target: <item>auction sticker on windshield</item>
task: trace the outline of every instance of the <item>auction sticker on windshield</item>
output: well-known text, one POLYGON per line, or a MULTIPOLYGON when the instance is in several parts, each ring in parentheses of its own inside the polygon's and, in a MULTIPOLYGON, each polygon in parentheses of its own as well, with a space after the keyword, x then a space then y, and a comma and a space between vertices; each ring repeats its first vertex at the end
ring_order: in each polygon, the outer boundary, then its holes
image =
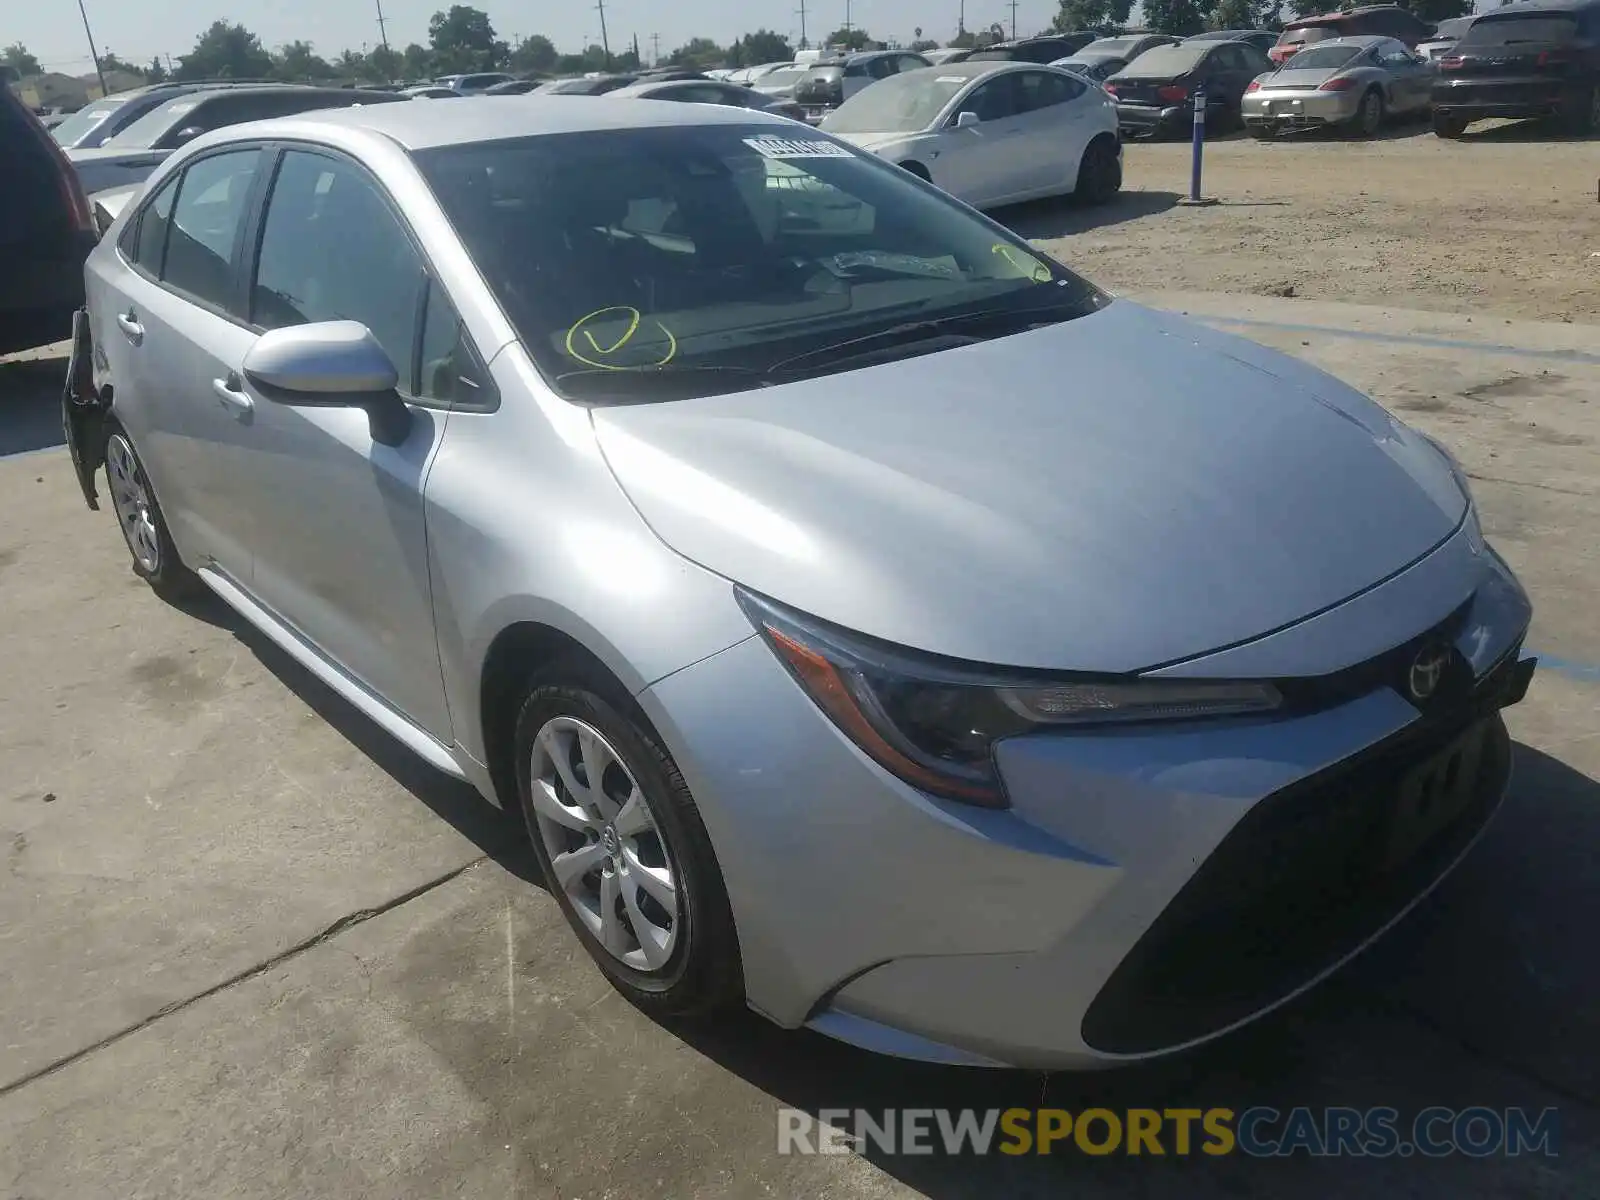
POLYGON ((831 157, 840 158, 856 156, 852 151, 841 145, 825 140, 802 140, 772 136, 763 136, 743 139, 744 143, 766 158, 773 159, 822 158, 831 157))

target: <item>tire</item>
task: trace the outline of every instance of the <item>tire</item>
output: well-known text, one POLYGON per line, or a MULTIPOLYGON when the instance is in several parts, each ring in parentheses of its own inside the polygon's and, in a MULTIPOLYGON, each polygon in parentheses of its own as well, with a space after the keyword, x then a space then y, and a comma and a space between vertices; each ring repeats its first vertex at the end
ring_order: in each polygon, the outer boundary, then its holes
POLYGON ((1107 137, 1095 137, 1086 148, 1079 167, 1074 193, 1075 198, 1086 205, 1100 205, 1110 202, 1121 189, 1123 180, 1122 166, 1116 143, 1107 137))
POLYGON ((1248 132, 1251 137, 1260 140, 1272 140, 1277 136, 1277 130, 1273 125, 1258 123, 1248 125, 1248 132))
POLYGON ((1370 139, 1376 136, 1381 130, 1387 115, 1385 103, 1381 92, 1374 88, 1367 91, 1363 96, 1356 115, 1347 126, 1347 134, 1354 138, 1370 139))
POLYGON ((205 588, 198 576, 183 564, 149 479, 128 435, 118 424, 108 426, 104 449, 104 460, 111 505, 130 554, 133 573, 146 581, 157 595, 170 603, 177 603, 201 593, 205 588))
POLYGON ((1437 137, 1449 139, 1459 138, 1464 132, 1469 122, 1464 118, 1454 114, 1435 111, 1432 120, 1433 131, 1437 137))
POLYGON ((931 175, 927 168, 919 162, 911 161, 900 164, 904 170, 922 180, 931 183, 931 175))
POLYGON ((1591 134, 1600 128, 1600 87, 1592 87, 1580 100, 1564 113, 1564 123, 1568 132, 1579 136, 1591 134))
POLYGON ((677 767, 625 690, 596 668, 579 662, 555 666, 531 680, 514 729, 519 801, 535 855, 561 910, 601 972, 632 1003, 653 1017, 695 1016, 726 1009, 742 1001, 743 987, 736 932, 720 868, 694 800, 677 767), (598 764, 602 783, 597 795, 587 787, 587 764, 598 764), (623 801, 630 794, 639 801, 636 809, 623 801))

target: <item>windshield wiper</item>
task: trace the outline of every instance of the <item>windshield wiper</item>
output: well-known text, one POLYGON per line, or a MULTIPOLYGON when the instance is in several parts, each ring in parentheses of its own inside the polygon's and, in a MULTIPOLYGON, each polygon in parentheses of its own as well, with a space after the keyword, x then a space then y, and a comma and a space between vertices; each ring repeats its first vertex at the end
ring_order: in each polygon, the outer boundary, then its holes
POLYGON ((607 369, 595 368, 571 371, 555 376, 554 383, 559 389, 572 396, 598 399, 647 400, 717 394, 767 386, 770 382, 765 373, 754 368, 725 365, 668 364, 661 366, 607 369))
POLYGON ((813 365, 837 365, 864 357, 877 358, 897 349, 916 351, 918 347, 942 348, 981 341, 1007 334, 1021 332, 1066 320, 1074 310, 1072 306, 1052 305, 1015 309, 1003 308, 919 319, 898 324, 874 333, 832 343, 772 364, 765 373, 770 376, 791 375, 813 365))

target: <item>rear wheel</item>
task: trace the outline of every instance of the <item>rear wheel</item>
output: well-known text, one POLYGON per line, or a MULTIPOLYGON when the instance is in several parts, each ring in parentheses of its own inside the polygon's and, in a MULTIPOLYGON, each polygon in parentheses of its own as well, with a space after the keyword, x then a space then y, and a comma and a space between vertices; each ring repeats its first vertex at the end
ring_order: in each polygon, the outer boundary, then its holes
POLYGON ((1577 99, 1565 113, 1565 123, 1569 131, 1575 134, 1584 135, 1595 132, 1600 126, 1600 87, 1595 87, 1577 99))
POLYGON ((1356 115, 1347 127, 1351 136, 1362 138, 1371 138, 1376 136, 1382 127, 1386 113, 1386 107, 1381 93, 1375 89, 1371 89, 1363 96, 1356 115))
POLYGON ((1080 164, 1074 196, 1087 205, 1098 205, 1110 202, 1121 189, 1123 178, 1122 165, 1116 142, 1107 136, 1099 136, 1094 139, 1086 149, 1080 164))
POLYGON ((1468 122, 1465 118, 1449 113, 1435 111, 1432 119, 1433 131, 1437 137, 1451 139, 1460 137, 1466 130, 1468 122))
POLYGON ((104 461, 113 508, 131 556, 133 572, 146 581, 157 594, 169 601, 178 601, 196 594, 203 586, 198 577, 183 564, 142 464, 127 435, 120 427, 114 427, 106 438, 104 461))
POLYGON ((927 168, 919 162, 911 161, 900 164, 902 168, 909 173, 926 182, 931 182, 931 175, 927 168))
POLYGON ((577 663, 556 667, 532 681, 515 727, 518 793, 535 854, 561 910, 602 972, 632 1003, 656 1016, 691 1015, 730 1006, 742 997, 742 974, 730 905, 710 840, 693 798, 675 764, 624 690, 596 669, 577 663))

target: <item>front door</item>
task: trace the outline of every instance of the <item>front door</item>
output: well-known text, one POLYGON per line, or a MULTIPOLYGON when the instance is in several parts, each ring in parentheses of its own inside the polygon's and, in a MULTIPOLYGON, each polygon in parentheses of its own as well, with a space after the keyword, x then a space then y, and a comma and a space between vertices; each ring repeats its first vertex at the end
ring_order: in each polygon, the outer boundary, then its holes
POLYGON ((960 106, 960 111, 976 113, 980 123, 966 128, 956 128, 957 112, 939 138, 936 157, 929 166, 935 183, 966 203, 978 206, 996 203, 1018 191, 1018 158, 1024 151, 1025 122, 1018 104, 1014 73, 1007 72, 983 84, 968 95, 960 106))
MULTIPOLYGON (((376 441, 366 412, 360 408, 289 405, 277 402, 237 375, 233 381, 252 406, 251 455, 238 487, 260 515, 251 590, 257 600, 379 698, 443 742, 453 740, 443 693, 434 622, 423 499, 424 484, 448 420, 445 408, 413 403, 410 434, 397 446, 376 441)), ((280 158, 261 224, 259 251, 249 291, 249 320, 262 331, 315 321, 350 320, 362 322, 391 356, 408 400, 416 400, 419 317, 427 290, 423 260, 391 205, 367 172, 345 158, 290 149, 280 158)))

